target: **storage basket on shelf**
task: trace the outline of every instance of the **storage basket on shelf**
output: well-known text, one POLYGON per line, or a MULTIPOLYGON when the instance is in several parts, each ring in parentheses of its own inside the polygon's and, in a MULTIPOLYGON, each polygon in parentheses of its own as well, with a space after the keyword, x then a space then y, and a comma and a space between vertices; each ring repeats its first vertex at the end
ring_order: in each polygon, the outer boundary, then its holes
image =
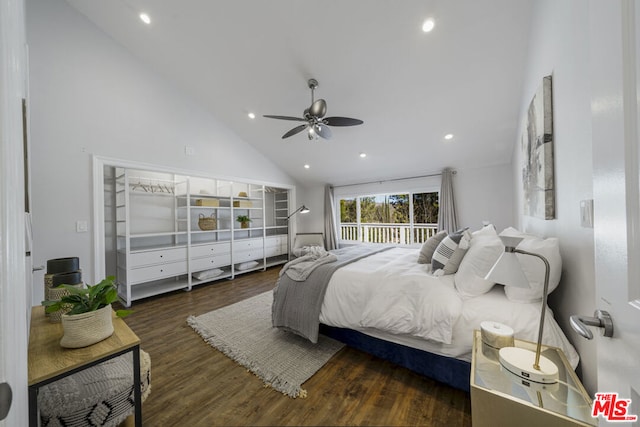
POLYGON ((217 226, 217 221, 213 214, 212 215, 208 217, 203 214, 199 214, 198 227, 202 230, 204 231, 215 230, 217 226))
POLYGON ((249 208, 253 207, 253 202, 248 200, 237 200, 233 201, 233 207, 238 208, 249 208))
POLYGON ((196 199, 195 204, 196 206, 209 207, 219 207, 220 203, 218 199, 196 199))

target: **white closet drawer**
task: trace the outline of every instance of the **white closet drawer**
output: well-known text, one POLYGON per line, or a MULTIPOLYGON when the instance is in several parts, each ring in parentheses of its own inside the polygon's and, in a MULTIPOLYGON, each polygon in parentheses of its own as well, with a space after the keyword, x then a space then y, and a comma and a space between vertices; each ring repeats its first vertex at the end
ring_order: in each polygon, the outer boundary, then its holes
POLYGON ((249 261, 263 259, 263 252, 262 248, 256 248, 258 249, 247 251, 242 251, 234 252, 233 257, 233 263, 239 263, 249 261))
POLYGON ((287 253, 286 244, 283 248, 283 246, 269 247, 265 248, 265 256, 267 257, 271 257, 285 254, 287 253))
POLYGON ((144 282, 178 275, 187 273, 187 263, 185 259, 184 261, 163 264, 145 267, 131 269, 128 273, 128 282, 133 283, 144 282))
POLYGON ((191 247, 190 254, 191 258, 197 258, 211 255, 215 255, 227 253, 227 255, 230 251, 230 242, 222 242, 220 243, 201 245, 195 245, 191 247))
POLYGON ((234 240, 233 245, 233 252, 242 251, 247 251, 252 250, 258 248, 262 249, 263 246, 262 239, 247 239, 245 240, 234 240))
POLYGON ((287 243, 287 239, 286 236, 274 236, 270 237, 266 237, 265 240, 265 248, 281 246, 284 245, 285 247, 287 243))
POLYGON ((192 272, 195 272, 213 268, 222 267, 227 266, 231 264, 231 257, 229 253, 210 257, 199 258, 197 259, 192 259, 190 265, 192 272))
POLYGON ((187 253, 186 247, 179 247, 181 248, 162 249, 131 253, 130 258, 131 263, 130 268, 135 268, 143 266, 169 262, 182 261, 186 261, 187 253))

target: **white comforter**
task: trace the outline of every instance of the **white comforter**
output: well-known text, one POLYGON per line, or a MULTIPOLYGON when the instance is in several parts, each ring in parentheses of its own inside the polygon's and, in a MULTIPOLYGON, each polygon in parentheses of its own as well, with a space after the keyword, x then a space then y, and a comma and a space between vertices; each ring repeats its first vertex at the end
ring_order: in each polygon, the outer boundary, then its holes
MULTIPOLYGON (((435 277, 431 275, 429 266, 417 263, 418 249, 393 248, 350 264, 336 271, 328 285, 321 312, 320 321, 331 326, 354 329, 380 338, 444 355, 469 360, 474 329, 480 329, 480 321, 491 320, 513 327, 516 338, 536 341, 540 311, 540 303, 523 304, 510 301, 506 297, 502 286, 496 285, 489 293, 473 298, 463 299, 455 289, 453 276, 435 277)), ((562 348, 573 367, 577 366, 578 356, 548 309, 543 342, 548 345, 562 348)))

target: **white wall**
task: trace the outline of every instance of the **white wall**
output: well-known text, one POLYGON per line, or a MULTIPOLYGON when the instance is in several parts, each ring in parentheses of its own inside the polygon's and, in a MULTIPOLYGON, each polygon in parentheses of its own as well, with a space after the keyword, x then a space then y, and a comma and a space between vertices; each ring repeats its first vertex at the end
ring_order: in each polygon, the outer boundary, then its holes
POLYGON ((489 167, 458 170, 454 179, 455 198, 458 212, 458 222, 461 227, 469 227, 473 230, 480 229, 484 221, 489 221, 500 231, 507 227, 514 225, 513 192, 512 168, 510 164, 506 164, 489 167))
POLYGON ((320 232, 324 233, 324 186, 305 186, 303 185, 298 187, 297 193, 298 205, 291 207, 293 211, 303 204, 311 210, 305 215, 296 214, 295 218, 296 220, 297 232, 303 232, 307 233, 314 232, 320 232))
POLYGON ((553 75, 553 120, 555 152, 556 219, 546 221, 523 215, 523 198, 521 174, 522 157, 518 141, 514 154, 513 175, 515 184, 518 225, 525 231, 544 236, 557 236, 560 241, 563 264, 562 283, 550 297, 550 304, 561 326, 580 354, 582 379, 588 391, 596 392, 596 348, 594 342, 585 340, 577 335, 570 327, 569 318, 571 314, 593 315, 595 301, 594 256, 593 229, 580 227, 580 200, 593 199, 590 92, 588 44, 589 16, 588 3, 580 0, 541 0, 535 2, 526 77, 521 108, 521 118, 525 115, 531 99, 545 75, 553 75))
MULTIPOLYGON (((28 0, 27 5, 27 37, 29 45, 30 65, 34 257, 34 265, 45 264, 47 259, 79 255, 85 281, 93 281, 92 155, 131 160, 190 171, 294 185, 293 180, 194 102, 108 37, 62 0, 28 0), (88 221, 89 232, 76 233, 76 220, 88 221), (186 145, 193 148, 195 155, 185 156, 186 145)), ((33 301, 38 304, 43 297, 42 276, 36 276, 33 301)))

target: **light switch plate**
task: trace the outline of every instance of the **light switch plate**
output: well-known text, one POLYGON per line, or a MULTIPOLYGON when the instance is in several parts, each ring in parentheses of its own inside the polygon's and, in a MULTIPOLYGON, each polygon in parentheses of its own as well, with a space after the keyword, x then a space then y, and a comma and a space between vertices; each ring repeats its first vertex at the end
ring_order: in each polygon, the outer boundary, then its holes
POLYGON ((594 213, 593 211, 594 207, 593 203, 593 199, 584 200, 580 201, 581 226, 587 228, 593 228, 594 224, 594 216, 593 218, 594 213))

